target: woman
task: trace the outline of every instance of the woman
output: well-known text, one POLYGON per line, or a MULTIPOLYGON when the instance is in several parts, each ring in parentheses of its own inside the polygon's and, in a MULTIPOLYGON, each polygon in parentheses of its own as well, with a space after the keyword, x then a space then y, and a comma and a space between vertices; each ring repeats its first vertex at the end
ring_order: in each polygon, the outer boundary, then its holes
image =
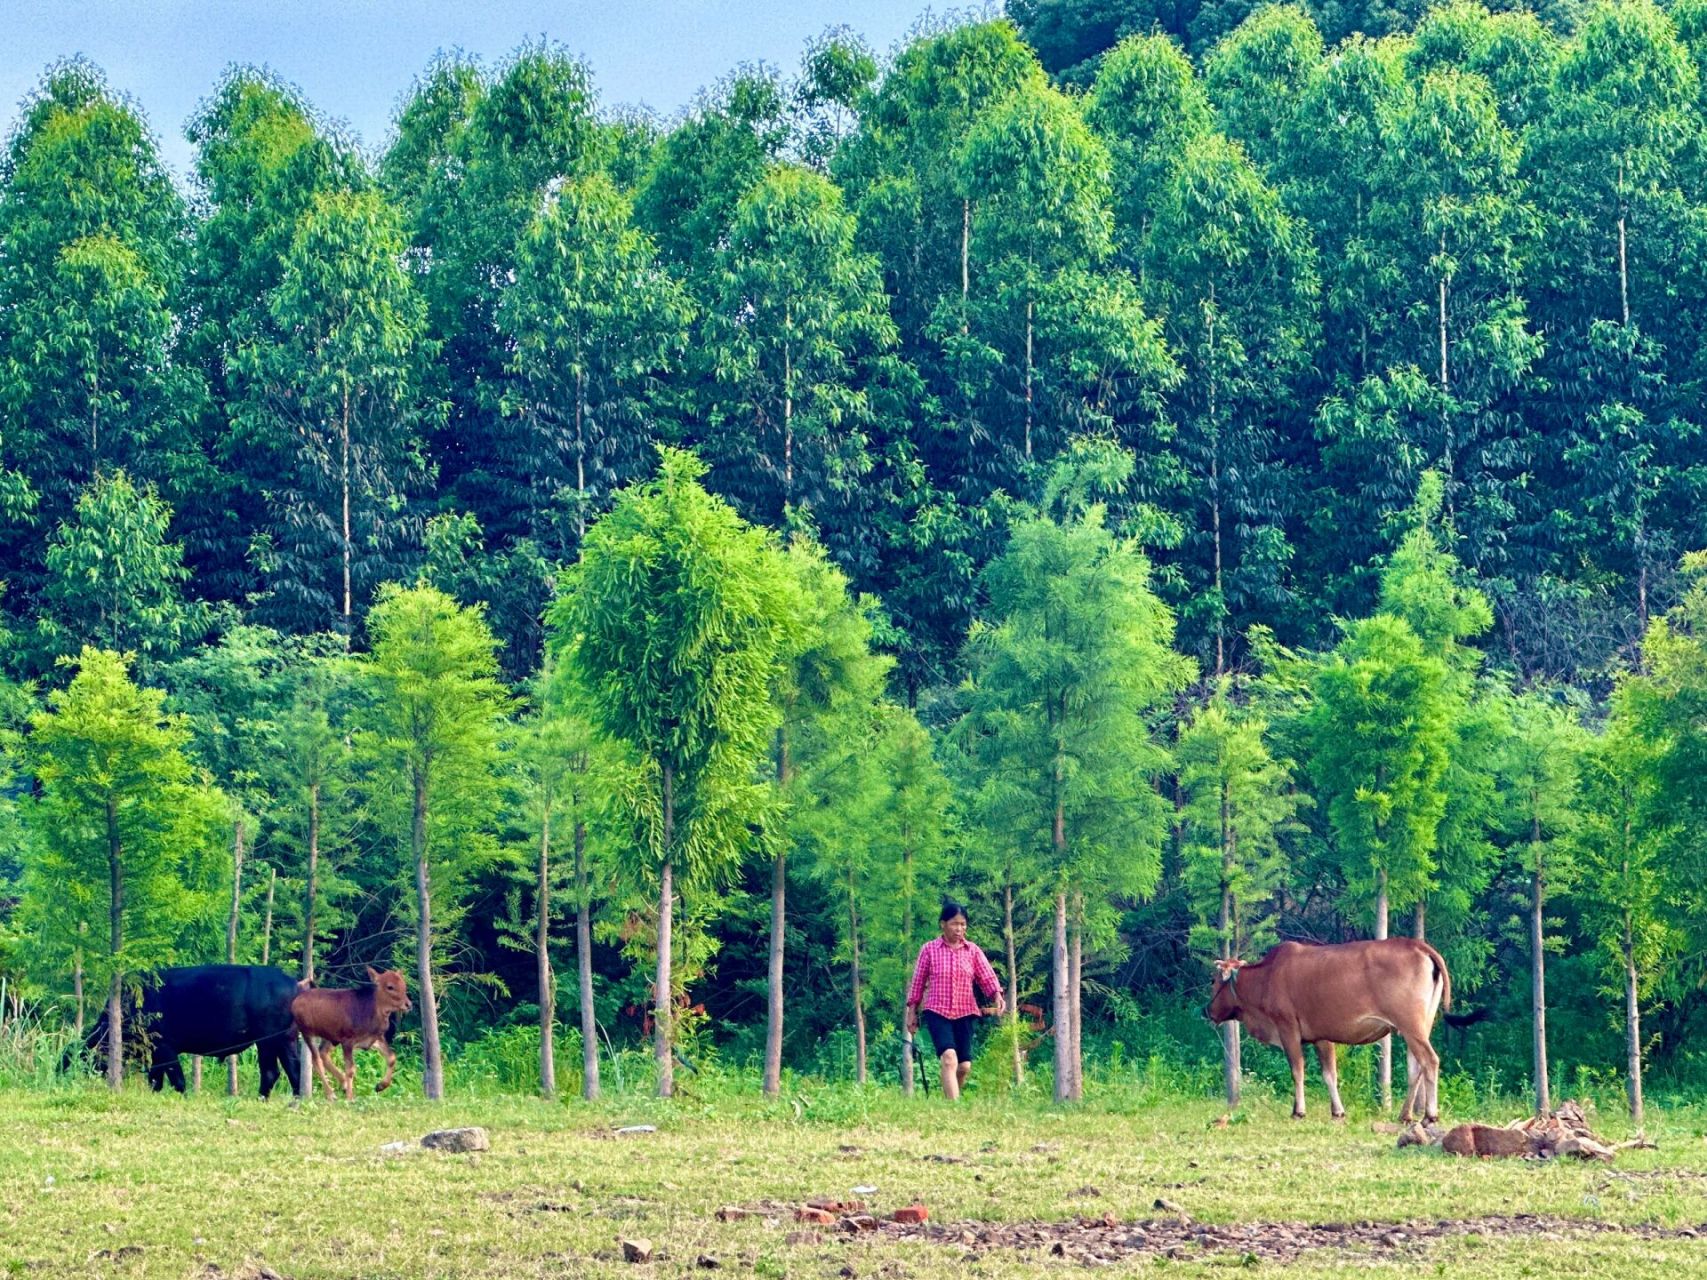
POLYGON ((974 983, 993 1001, 997 1017, 1006 1011, 998 977, 980 948, 966 940, 968 919, 962 905, 945 898, 940 915, 941 936, 926 943, 920 952, 906 1000, 905 1027, 908 1036, 916 1035, 922 1006, 924 1021, 939 1059, 943 1097, 956 1100, 970 1073, 972 1057, 972 1025, 980 1010, 974 994, 974 983))

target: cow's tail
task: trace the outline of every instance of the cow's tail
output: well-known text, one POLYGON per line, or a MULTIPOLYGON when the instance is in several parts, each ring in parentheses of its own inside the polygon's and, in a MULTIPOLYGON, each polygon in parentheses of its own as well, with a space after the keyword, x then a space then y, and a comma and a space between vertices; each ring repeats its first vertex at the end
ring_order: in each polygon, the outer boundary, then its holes
POLYGON ((1425 951, 1432 961, 1438 979, 1442 987, 1442 997, 1441 1008, 1445 1011, 1451 1011, 1451 982, 1448 968, 1442 955, 1432 945, 1418 939, 1418 945, 1425 951))

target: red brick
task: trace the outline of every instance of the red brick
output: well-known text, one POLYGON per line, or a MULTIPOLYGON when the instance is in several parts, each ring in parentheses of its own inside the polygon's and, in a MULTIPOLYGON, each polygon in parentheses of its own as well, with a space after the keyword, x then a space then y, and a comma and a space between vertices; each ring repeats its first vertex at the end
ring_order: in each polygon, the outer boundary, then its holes
POLYGON ((915 1204, 901 1208, 895 1211, 892 1217, 895 1222, 906 1224, 921 1224, 928 1220, 928 1210, 922 1205, 915 1204))

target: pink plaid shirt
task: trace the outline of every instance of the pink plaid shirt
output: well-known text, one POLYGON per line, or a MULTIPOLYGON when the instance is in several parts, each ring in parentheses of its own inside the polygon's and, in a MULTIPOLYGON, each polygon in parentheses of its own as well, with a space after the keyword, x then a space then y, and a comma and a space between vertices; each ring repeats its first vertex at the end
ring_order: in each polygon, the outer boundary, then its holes
POLYGON ((973 993, 974 981, 992 1001, 1000 995, 1000 985, 996 974, 982 950, 975 944, 967 942, 958 947, 951 947, 940 937, 926 943, 921 949, 906 1000, 908 1006, 919 1006, 947 1018, 958 1018, 977 1015, 980 1010, 973 993))

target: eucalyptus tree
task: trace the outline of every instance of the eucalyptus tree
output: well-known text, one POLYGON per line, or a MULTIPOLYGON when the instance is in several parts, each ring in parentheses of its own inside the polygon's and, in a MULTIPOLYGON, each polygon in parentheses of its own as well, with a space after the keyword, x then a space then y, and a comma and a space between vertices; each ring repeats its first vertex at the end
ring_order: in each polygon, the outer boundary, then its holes
POLYGON ((1265 173, 1279 161, 1286 132, 1313 74, 1323 61, 1324 44, 1321 32, 1305 10, 1294 4, 1265 4, 1221 39, 1204 59, 1204 78, 1220 129, 1243 146, 1254 164, 1265 173))
POLYGON ((569 560, 610 495, 642 473, 667 380, 681 369, 693 307, 678 283, 658 266, 652 240, 633 225, 631 205, 604 174, 570 179, 549 194, 516 249, 516 280, 499 301, 496 325, 507 341, 505 411, 529 437, 526 454, 535 461, 516 481, 507 516, 551 561, 569 560))
POLYGON ((32 813, 35 831, 25 895, 80 897, 92 905, 89 949, 84 958, 86 976, 107 984, 107 1081, 116 1090, 123 1080, 124 991, 132 975, 174 961, 179 933, 192 922, 217 916, 221 879, 216 855, 225 807, 221 793, 200 778, 189 757, 190 732, 183 720, 164 711, 165 692, 133 683, 125 656, 87 646, 77 657, 70 685, 49 695, 46 707, 32 714, 23 756, 41 788, 32 813), (104 914, 107 931, 104 949, 96 944, 93 922, 104 914))
POLYGON ((1313 352, 1317 276, 1307 227, 1285 211, 1275 190, 1264 183, 1238 147, 1215 134, 1188 143, 1160 197, 1144 251, 1146 291, 1163 318, 1164 331, 1184 373, 1171 399, 1178 451, 1188 471, 1184 543, 1176 558, 1184 578, 1181 620, 1197 632, 1216 675, 1228 669, 1228 636, 1286 610, 1289 549, 1276 423, 1284 418, 1295 381, 1313 352))
POLYGON ((187 427, 201 384, 173 360, 174 301, 182 276, 188 214, 162 163, 144 119, 112 92, 93 65, 73 60, 50 68, 39 89, 26 101, 0 163, 0 310, 8 317, 0 335, 0 413, 6 418, 0 474, 11 474, 12 509, 34 519, 8 520, 0 540, 13 589, 28 600, 40 585, 44 537, 70 518, 79 493, 97 477, 126 468, 139 483, 165 485, 193 471, 187 427))
POLYGON ((632 824, 629 875, 657 887, 655 1042, 659 1093, 674 1093, 672 931, 678 872, 689 890, 713 883, 731 867, 749 838, 748 822, 761 817, 765 796, 753 773, 774 735, 775 716, 770 689, 792 621, 788 569, 769 540, 701 486, 705 466, 690 454, 665 448, 657 478, 621 491, 608 514, 590 530, 580 560, 566 570, 550 614, 553 653, 595 728, 630 753, 634 767, 618 799, 632 824))
POLYGON ((373 651, 365 670, 374 695, 358 748, 377 771, 377 796, 393 821, 409 821, 406 864, 414 887, 417 977, 421 1012, 424 1095, 430 1100, 442 1099, 444 1079, 435 973, 437 951, 457 927, 466 878, 494 856, 496 843, 490 818, 499 794, 500 738, 512 701, 498 677, 494 640, 478 609, 464 608, 434 587, 386 584, 368 619, 373 651))
POLYGON ((1079 1096, 1081 1075, 1072 1028, 1077 1021, 1079 991, 1070 974, 1069 918, 1076 952, 1087 924, 1095 928, 1114 899, 1146 896, 1158 883, 1167 809, 1152 781, 1170 758, 1152 723, 1188 679, 1191 663, 1172 652, 1173 618, 1149 586, 1149 565, 1137 546, 1106 527, 1102 505, 1087 501, 1082 472, 1099 474, 1104 489, 1117 489, 1131 476, 1131 457, 1112 445, 1085 445, 1056 466, 1043 508, 1015 520, 1007 550, 985 570, 989 609, 967 638, 966 750, 979 767, 1005 779, 1001 806, 1054 898, 1055 1096, 1058 1102, 1079 1096))
POLYGON ((869 367, 897 342, 876 259, 854 247, 855 224, 833 182, 809 170, 779 165, 748 190, 737 205, 703 329, 713 379, 706 389, 705 448, 715 489, 732 497, 745 518, 775 527, 795 518, 817 518, 839 530, 871 468, 871 440, 878 414, 869 367))
POLYGON ((403 260, 405 243, 397 214, 377 191, 333 191, 316 197, 296 226, 280 278, 267 303, 276 336, 245 349, 237 358, 247 389, 236 421, 241 440, 267 459, 269 612, 293 630, 308 631, 337 627, 347 636, 354 633, 357 613, 380 583, 393 576, 419 536, 408 503, 424 469, 419 432, 430 410, 419 391, 420 371, 429 353, 425 304, 403 260))
MULTIPOLYGON (((1294 815, 1305 799, 1293 785, 1291 761, 1276 758, 1267 741, 1267 721, 1259 714, 1238 708, 1229 696, 1229 681, 1221 680, 1212 699, 1181 726, 1175 756, 1183 802, 1178 818, 1184 859, 1183 878, 1194 901, 1194 949, 1227 959, 1253 954, 1275 939, 1276 897, 1288 870, 1282 839, 1295 824, 1294 815)), ((1223 1025, 1225 1091, 1230 1108, 1239 1104, 1242 1075, 1239 1024, 1235 1019, 1223 1025)))

